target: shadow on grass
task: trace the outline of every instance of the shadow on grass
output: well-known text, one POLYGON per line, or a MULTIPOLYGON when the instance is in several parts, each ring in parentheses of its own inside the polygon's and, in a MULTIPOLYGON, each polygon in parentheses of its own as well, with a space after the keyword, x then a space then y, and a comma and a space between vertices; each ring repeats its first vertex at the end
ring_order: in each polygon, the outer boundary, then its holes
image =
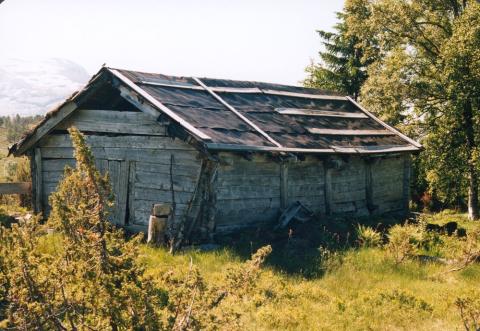
POLYGON ((288 274, 308 278, 315 278, 320 277, 324 274, 327 264, 344 251, 356 246, 357 242, 356 229, 358 224, 367 225, 381 232, 385 232, 392 225, 405 222, 405 218, 399 217, 382 218, 374 217, 352 220, 344 219, 315 219, 303 224, 293 224, 285 229, 276 231, 267 228, 263 229, 246 230, 236 234, 217 238, 217 242, 221 245, 227 247, 243 259, 247 259, 259 248, 266 245, 271 245, 273 249, 271 254, 265 263, 277 271, 288 274))

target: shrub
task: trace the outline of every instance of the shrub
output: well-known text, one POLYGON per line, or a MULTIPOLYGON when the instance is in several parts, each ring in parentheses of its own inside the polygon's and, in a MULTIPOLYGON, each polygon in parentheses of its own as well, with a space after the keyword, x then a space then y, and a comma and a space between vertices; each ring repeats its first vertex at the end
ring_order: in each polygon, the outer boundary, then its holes
POLYGON ((456 298, 455 304, 459 311, 461 318, 466 331, 475 331, 480 330, 480 293, 474 293, 469 297, 456 298))
POLYGON ((388 233, 388 237, 389 241, 387 247, 388 250, 392 255, 396 263, 398 264, 402 262, 407 258, 413 256, 417 251, 418 247, 422 240, 423 232, 421 228, 417 226, 410 224, 406 224, 404 225, 396 225, 391 228, 388 233))
POLYGON ((370 227, 361 225, 358 225, 356 231, 357 236, 357 240, 360 246, 365 247, 376 247, 380 246, 382 242, 382 238, 381 233, 375 230, 370 227))
POLYGON ((122 232, 113 228, 108 221, 108 211, 113 202, 108 176, 103 176, 96 170, 92 153, 86 144, 83 135, 73 128, 69 130, 75 150, 76 168, 67 170, 55 193, 51 197, 52 213, 45 226, 40 225, 37 218, 19 225, 14 225, 8 236, 7 245, 2 255, 6 273, 2 295, 8 302, 7 314, 10 326, 14 329, 33 330, 99 329, 106 330, 128 329, 133 330, 156 330, 161 328, 158 312, 161 307, 158 292, 149 278, 144 275, 143 267, 136 263, 138 255, 137 248, 140 237, 125 242, 122 232), (62 249, 51 253, 42 251, 41 247, 43 239, 46 235, 44 227, 53 228, 59 233, 62 249))

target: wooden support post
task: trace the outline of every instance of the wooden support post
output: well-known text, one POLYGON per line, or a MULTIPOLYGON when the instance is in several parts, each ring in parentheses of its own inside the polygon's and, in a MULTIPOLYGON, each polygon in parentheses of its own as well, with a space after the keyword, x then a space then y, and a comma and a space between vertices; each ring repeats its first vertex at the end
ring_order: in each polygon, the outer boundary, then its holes
POLYGON ((42 164, 42 157, 40 148, 34 148, 34 158, 33 158, 35 173, 35 182, 31 184, 35 187, 34 192, 35 190, 34 203, 34 210, 36 213, 40 213, 44 211, 44 208, 42 198, 43 194, 43 190, 42 185, 43 187, 42 164))
POLYGON ((403 201, 403 206, 406 214, 409 210, 410 192, 410 187, 411 165, 410 154, 405 154, 404 159, 403 180, 403 195, 402 193, 403 201))
POLYGON ((286 210, 288 203, 288 163, 284 162, 282 162, 280 166, 280 205, 282 210, 286 210))
POLYGON ((369 158, 365 159, 365 187, 366 205, 368 210, 371 215, 375 209, 376 209, 374 205, 373 198, 373 185, 372 170, 372 166, 373 160, 369 158))
POLYGON ((325 207, 325 211, 326 215, 331 215, 332 213, 333 202, 332 201, 332 180, 331 178, 333 169, 328 166, 328 162, 324 162, 324 180, 325 182, 324 187, 325 207))

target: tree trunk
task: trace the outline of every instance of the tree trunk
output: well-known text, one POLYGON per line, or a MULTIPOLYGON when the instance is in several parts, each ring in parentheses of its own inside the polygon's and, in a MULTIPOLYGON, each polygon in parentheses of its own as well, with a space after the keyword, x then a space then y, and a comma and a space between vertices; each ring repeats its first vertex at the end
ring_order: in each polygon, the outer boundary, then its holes
POLYGON ((468 215, 470 220, 475 220, 479 218, 478 195, 478 177, 475 169, 470 169, 475 167, 469 165, 469 186, 468 207, 468 215))
POLYGON ((468 215, 470 220, 475 220, 479 218, 478 193, 478 175, 476 170, 476 166, 473 160, 473 153, 476 147, 474 130, 473 115, 473 111, 471 102, 467 101, 464 105, 463 113, 463 117, 465 126, 466 138, 467 142, 468 172, 469 183, 468 202, 468 215))

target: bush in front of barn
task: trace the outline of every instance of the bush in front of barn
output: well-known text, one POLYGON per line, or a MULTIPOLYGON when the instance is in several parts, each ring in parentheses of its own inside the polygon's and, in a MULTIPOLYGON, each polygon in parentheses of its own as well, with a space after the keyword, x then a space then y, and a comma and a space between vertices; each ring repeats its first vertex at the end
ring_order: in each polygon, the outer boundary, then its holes
POLYGON ((94 158, 81 133, 73 127, 70 133, 75 150, 76 168, 66 168, 63 179, 50 199, 52 210, 50 217, 44 225, 37 216, 13 225, 11 229, 0 226, 0 329, 31 330, 190 330, 216 329, 227 325, 231 329, 240 328, 240 312, 232 308, 234 300, 241 300, 256 292, 255 283, 261 268, 272 248, 264 247, 240 268, 229 270, 220 286, 206 284, 198 270, 192 265, 187 273, 178 275, 172 270, 166 270, 161 280, 155 280, 145 273, 144 265, 139 262, 139 249, 141 240, 139 236, 126 240, 122 231, 114 228, 108 221, 109 210, 113 203, 113 197, 107 174, 102 176, 94 166, 94 158))

